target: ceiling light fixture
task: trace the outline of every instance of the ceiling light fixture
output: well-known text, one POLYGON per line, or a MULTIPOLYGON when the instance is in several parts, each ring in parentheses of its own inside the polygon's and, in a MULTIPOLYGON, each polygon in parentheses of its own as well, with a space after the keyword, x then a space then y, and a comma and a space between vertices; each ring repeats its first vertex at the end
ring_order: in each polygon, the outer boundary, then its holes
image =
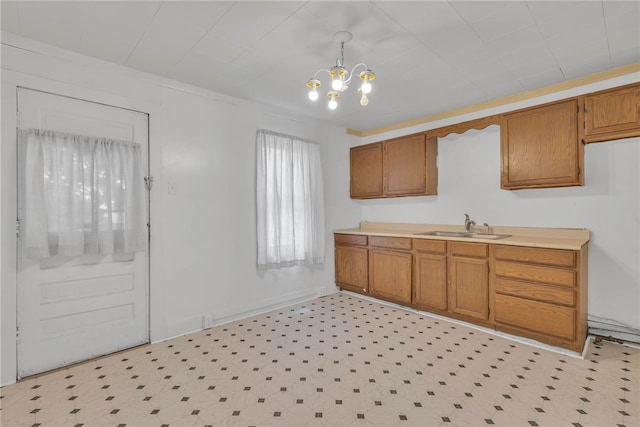
POLYGON ((317 70, 312 78, 308 80, 307 86, 310 90, 308 94, 310 101, 316 101, 319 97, 318 89, 322 86, 317 74, 321 72, 327 72, 331 78, 331 89, 327 94, 329 101, 328 105, 331 110, 337 109, 337 100, 342 92, 347 90, 358 67, 362 66, 365 70, 357 74, 363 82, 357 92, 361 95, 360 103, 363 107, 368 105, 369 101, 368 96, 372 89, 371 81, 375 78, 374 74, 365 63, 359 63, 349 72, 344 65, 344 45, 352 39, 352 33, 345 31, 338 31, 333 35, 334 41, 341 44, 340 57, 336 59, 336 65, 328 69, 322 68, 317 70))

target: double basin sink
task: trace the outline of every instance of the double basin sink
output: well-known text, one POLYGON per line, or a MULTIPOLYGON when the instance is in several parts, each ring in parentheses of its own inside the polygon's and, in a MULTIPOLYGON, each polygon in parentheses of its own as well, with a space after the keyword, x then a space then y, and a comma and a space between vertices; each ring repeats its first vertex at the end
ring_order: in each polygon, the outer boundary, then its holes
POLYGON ((512 236, 505 234, 491 234, 479 233, 467 232, 445 231, 427 231, 423 232, 414 233, 414 235, 441 236, 439 237, 457 237, 475 239, 487 239, 494 240, 506 238, 512 236))

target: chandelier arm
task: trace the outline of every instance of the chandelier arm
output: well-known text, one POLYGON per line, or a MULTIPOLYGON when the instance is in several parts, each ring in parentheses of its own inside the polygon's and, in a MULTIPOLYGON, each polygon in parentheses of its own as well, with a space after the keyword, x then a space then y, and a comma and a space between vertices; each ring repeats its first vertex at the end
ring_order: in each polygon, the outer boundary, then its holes
POLYGON ((321 68, 317 70, 316 70, 313 76, 314 79, 316 79, 319 73, 323 71, 330 75, 330 70, 325 68, 321 68))
POLYGON ((368 65, 365 63, 357 63, 352 69, 347 80, 345 80, 346 85, 347 84, 350 84, 351 79, 353 76, 357 67, 362 66, 363 66, 365 70, 369 69, 368 65))

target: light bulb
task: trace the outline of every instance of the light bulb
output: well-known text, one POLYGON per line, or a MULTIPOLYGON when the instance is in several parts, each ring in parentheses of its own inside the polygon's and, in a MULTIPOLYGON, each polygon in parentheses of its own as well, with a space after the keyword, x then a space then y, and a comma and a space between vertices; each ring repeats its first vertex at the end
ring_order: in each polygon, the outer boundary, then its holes
POLYGON ((341 95, 337 92, 333 91, 328 91, 327 95, 329 99, 328 106, 331 110, 335 110, 336 109, 338 104, 337 100, 340 96, 341 95))
POLYGON ((368 69, 360 73, 360 79, 362 80, 362 84, 360 88, 360 91, 364 94, 368 94, 372 91, 372 86, 370 82, 375 78, 375 76, 371 70, 368 69))
POLYGON ((319 95, 316 89, 314 87, 308 94, 309 98, 311 101, 315 101, 318 99, 319 95))
POLYGON ((363 93, 360 101, 360 105, 364 107, 368 105, 369 101, 368 98, 365 93, 363 93))
POLYGON ((338 77, 332 80, 332 86, 333 90, 339 91, 342 89, 343 85, 343 83, 340 77, 338 77))

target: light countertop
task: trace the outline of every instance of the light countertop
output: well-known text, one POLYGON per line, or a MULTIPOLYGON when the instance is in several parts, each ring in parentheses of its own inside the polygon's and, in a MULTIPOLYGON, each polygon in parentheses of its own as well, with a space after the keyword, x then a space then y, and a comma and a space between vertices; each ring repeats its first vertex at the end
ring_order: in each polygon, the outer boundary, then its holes
MULTIPOLYGON (((589 230, 585 229, 557 228, 535 228, 491 226, 490 234, 507 234, 511 237, 499 239, 492 239, 436 236, 415 234, 427 231, 463 231, 463 225, 423 224, 386 223, 361 222, 358 228, 335 230, 333 233, 401 237, 420 239, 428 239, 486 243, 491 243, 499 245, 509 245, 559 249, 580 250, 589 240, 589 230)), ((486 229, 482 226, 474 226, 471 231, 479 234, 484 233, 486 229)))

